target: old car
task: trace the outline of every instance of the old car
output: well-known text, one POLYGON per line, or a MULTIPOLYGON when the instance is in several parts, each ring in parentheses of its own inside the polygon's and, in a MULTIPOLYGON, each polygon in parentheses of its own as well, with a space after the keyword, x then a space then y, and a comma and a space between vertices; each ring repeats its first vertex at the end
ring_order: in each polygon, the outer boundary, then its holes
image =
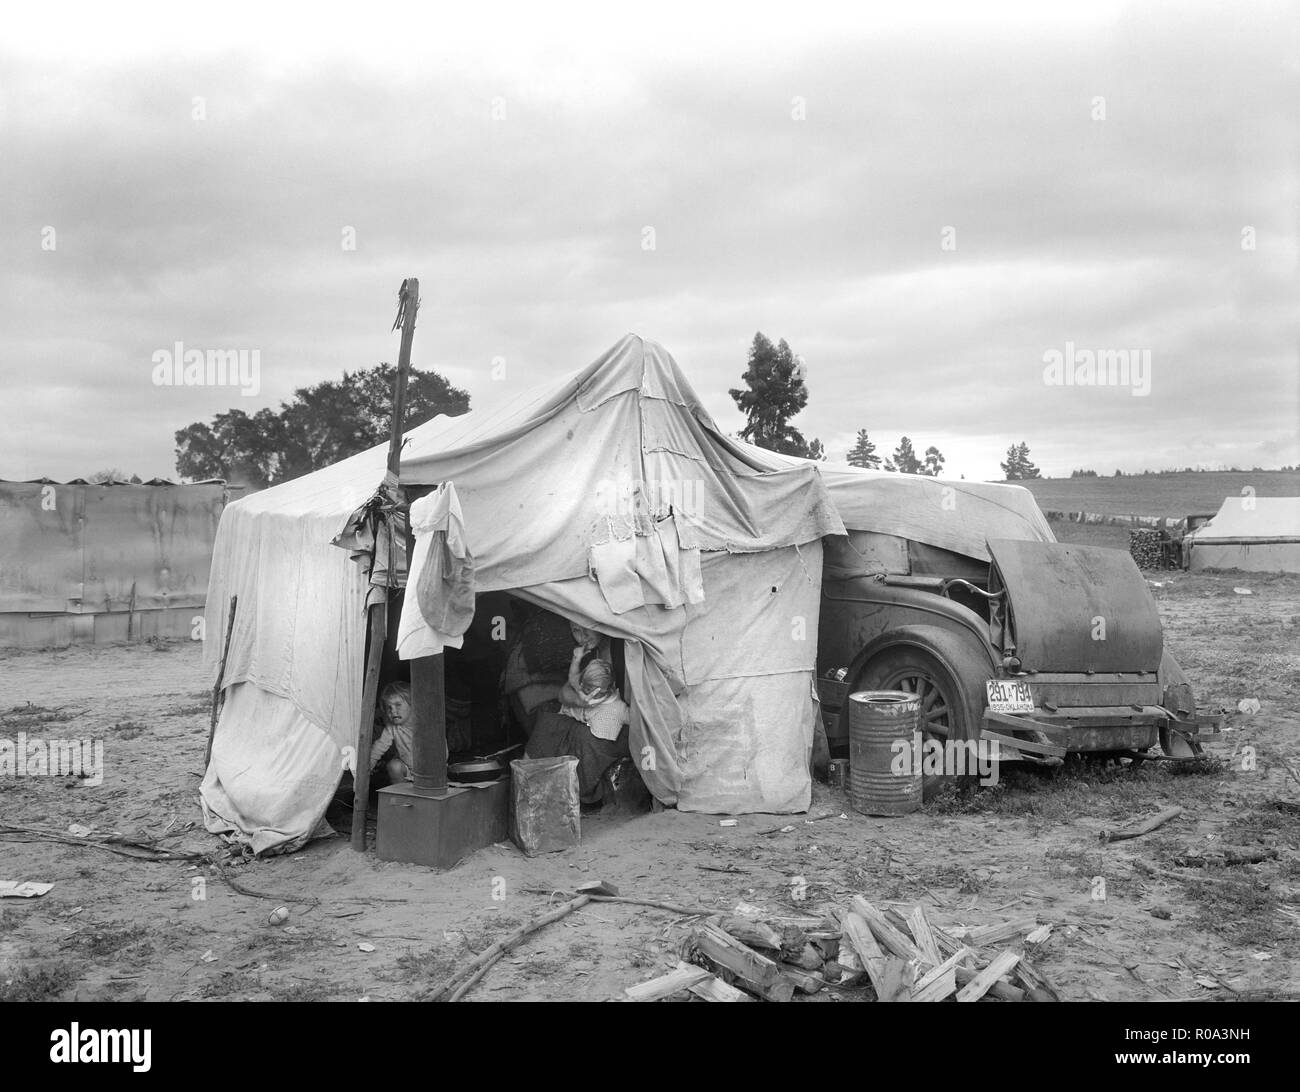
POLYGON ((1070 752, 1188 759, 1201 752, 1198 740, 1215 729, 1215 718, 1197 716, 1190 683, 1164 644, 1158 611, 1144 578, 1127 552, 1057 542, 1031 494, 1023 487, 846 470, 822 470, 849 535, 826 538, 817 669, 823 720, 832 752, 847 743, 849 694, 867 690, 909 690, 921 699, 924 734, 936 740, 996 740, 1002 759, 1056 764, 1070 752))

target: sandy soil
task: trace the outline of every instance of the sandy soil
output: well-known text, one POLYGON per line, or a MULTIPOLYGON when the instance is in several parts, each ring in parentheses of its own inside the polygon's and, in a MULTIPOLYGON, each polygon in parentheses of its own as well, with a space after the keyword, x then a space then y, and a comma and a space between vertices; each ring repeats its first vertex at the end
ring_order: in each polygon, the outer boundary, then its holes
MULTIPOLYGON (((4 836, 0 878, 54 883, 43 898, 0 900, 0 999, 411 999, 498 937, 587 879, 607 879, 627 894, 725 912, 742 900, 777 913, 791 913, 790 878, 804 875, 811 885, 807 908, 860 893, 878 904, 923 902, 940 923, 977 925, 1030 916, 1056 926, 1035 960, 1068 999, 1139 1000, 1294 987, 1300 953, 1300 783, 1286 768, 1300 769, 1300 578, 1179 574, 1155 588, 1170 645, 1191 675, 1202 707, 1228 706, 1255 696, 1261 712, 1228 717, 1229 729, 1195 771, 1150 762, 1139 767, 1078 764, 1054 775, 1005 770, 1000 784, 966 799, 951 794, 906 819, 871 819, 852 812, 844 793, 818 785, 809 817, 748 816, 725 828, 717 817, 668 811, 625 820, 585 819, 581 848, 528 860, 508 843, 485 849, 445 873, 355 854, 342 838, 318 841, 296 855, 221 866, 258 898, 232 890, 212 863, 134 861, 98 849, 4 836), (1186 816, 1141 839, 1102 846, 1098 832, 1174 804, 1186 806, 1186 816), (1226 845, 1278 853, 1264 863, 1211 870, 1179 867, 1176 858, 1226 845), (267 913, 282 903, 292 910, 286 925, 268 925, 267 913), (1096 876, 1105 878, 1105 901, 1093 899, 1096 876), (1135 861, 1174 875, 1144 874, 1135 861), (790 833, 760 834, 788 823, 790 833)), ((0 825, 63 832, 76 823, 226 859, 223 844, 202 829, 195 797, 207 728, 208 696, 196 646, 175 644, 0 655, 0 736, 97 737, 105 741, 105 778, 99 787, 63 777, 0 778, 0 825)), ((671 966, 690 920, 667 911, 607 903, 589 906, 535 935, 489 972, 468 1000, 609 999, 671 966)), ((810 1001, 849 1001, 864 994, 823 990, 810 1001)))

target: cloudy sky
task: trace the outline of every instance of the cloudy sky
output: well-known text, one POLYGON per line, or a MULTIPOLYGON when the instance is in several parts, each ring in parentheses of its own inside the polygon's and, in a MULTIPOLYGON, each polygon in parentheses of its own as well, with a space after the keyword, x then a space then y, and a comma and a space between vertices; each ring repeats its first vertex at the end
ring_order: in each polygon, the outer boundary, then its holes
POLYGON ((454 13, 392 4, 353 7, 334 25, 261 6, 94 8, 29 4, 0 37, 0 478, 73 477, 107 469, 174 477, 174 430, 229 408, 275 407, 297 387, 397 357, 393 299, 403 276, 418 275, 424 293, 413 363, 445 373, 482 407, 587 363, 629 330, 660 341, 673 353, 725 430, 744 424, 731 399, 755 330, 786 340, 808 363, 809 406, 793 423, 841 459, 862 427, 886 454, 903 434, 946 453, 949 473, 994 478, 1007 444, 1025 439, 1043 472, 1300 463, 1300 277, 1296 268, 1300 167, 1300 23, 1293 3, 905 5, 852 16, 810 2, 713 10, 698 4, 635 9, 544 5, 544 16, 497 2, 454 13), (260 390, 154 385, 154 353, 184 347, 260 351, 260 390), (1049 385, 1044 361, 1128 349, 1150 369, 1124 385, 1049 385))

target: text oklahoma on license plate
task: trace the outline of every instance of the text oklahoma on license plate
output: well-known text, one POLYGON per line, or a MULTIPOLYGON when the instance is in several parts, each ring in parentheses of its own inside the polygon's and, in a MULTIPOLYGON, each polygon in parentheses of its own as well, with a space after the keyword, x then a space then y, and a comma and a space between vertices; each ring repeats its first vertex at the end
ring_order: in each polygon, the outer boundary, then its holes
POLYGON ((989 679, 986 684, 989 709, 995 712, 1006 713, 1029 713, 1035 709, 1029 682, 989 679))

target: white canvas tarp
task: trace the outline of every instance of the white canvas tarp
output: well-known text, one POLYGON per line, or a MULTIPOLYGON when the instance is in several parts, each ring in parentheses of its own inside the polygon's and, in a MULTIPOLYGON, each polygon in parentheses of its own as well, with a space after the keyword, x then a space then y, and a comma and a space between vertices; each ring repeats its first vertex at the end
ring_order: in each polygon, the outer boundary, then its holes
MULTIPOLYGON (((454 483, 478 591, 508 590, 626 642, 634 756, 655 796, 682 809, 727 812, 804 810, 811 799, 808 766, 816 709, 812 691, 823 536, 844 531, 815 466, 757 467, 725 442, 667 351, 629 335, 598 360, 550 391, 523 394, 494 414, 435 419, 408 434, 400 478, 404 486, 454 483)), ((330 772, 350 763, 360 717, 366 574, 330 541, 383 480, 387 451, 380 447, 229 506, 218 533, 209 594, 208 633, 220 635, 227 599, 240 596, 224 683, 230 690, 201 792, 209 829, 229 831, 259 849, 294 847, 313 834, 328 803, 330 772)), ((221 640, 210 638, 205 647, 214 674, 221 640)))
POLYGON ((1263 498, 1255 496, 1226 497, 1217 515, 1188 535, 1184 545, 1190 547, 1189 566, 1192 570, 1213 569, 1235 569, 1260 572, 1300 572, 1300 498, 1263 498))

